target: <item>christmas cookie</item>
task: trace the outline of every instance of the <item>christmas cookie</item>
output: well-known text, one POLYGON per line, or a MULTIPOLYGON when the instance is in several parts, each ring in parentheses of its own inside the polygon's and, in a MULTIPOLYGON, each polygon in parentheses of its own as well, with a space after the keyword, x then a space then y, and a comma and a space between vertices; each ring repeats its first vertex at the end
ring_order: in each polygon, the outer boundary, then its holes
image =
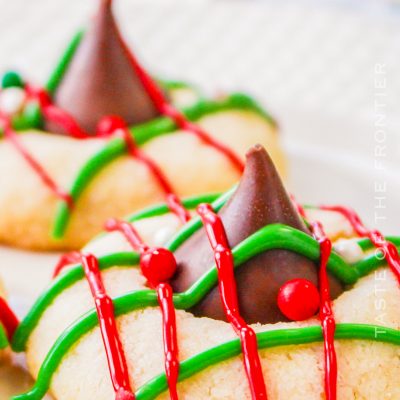
POLYGON ((185 209, 192 209, 190 221, 180 227, 179 212, 170 213, 165 204, 135 215, 130 222, 112 219, 105 226, 113 234, 99 237, 81 252, 72 253, 57 270, 58 275, 34 305, 13 336, 13 346, 16 351, 26 351, 30 370, 37 381, 31 391, 16 398, 20 400, 40 399, 49 391, 56 400, 71 399, 236 399, 305 400, 400 399, 398 379, 400 372, 400 316, 398 237, 384 237, 377 231, 367 229, 353 210, 340 206, 302 207, 289 197, 270 158, 260 145, 248 151, 245 170, 238 187, 215 200, 204 198, 187 200, 185 209))
POLYGON ((5 171, 0 178, 0 242, 37 250, 78 249, 100 230, 105 219, 112 216, 121 217, 133 210, 137 210, 165 199, 171 208, 176 207, 180 197, 226 190, 238 179, 243 168, 243 154, 248 147, 258 142, 267 148, 280 169, 284 170, 284 160, 278 141, 275 122, 250 98, 241 94, 228 95, 214 100, 201 99, 192 88, 176 82, 165 83, 154 80, 139 63, 120 35, 111 10, 111 1, 101 0, 99 9, 88 29, 76 35, 44 89, 34 87, 13 72, 4 76, 0 99, 0 168, 5 171))

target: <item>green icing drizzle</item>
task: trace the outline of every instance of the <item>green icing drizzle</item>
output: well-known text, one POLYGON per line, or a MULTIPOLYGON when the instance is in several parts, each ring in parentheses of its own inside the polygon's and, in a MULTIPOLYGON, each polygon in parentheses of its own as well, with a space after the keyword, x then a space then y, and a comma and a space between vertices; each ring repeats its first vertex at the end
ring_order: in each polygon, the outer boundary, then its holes
MULTIPOLYGON (((198 196, 186 199, 182 202, 187 209, 192 209, 203 202, 208 203, 215 201, 213 205, 214 209, 218 211, 226 202, 233 192, 235 188, 233 188, 222 196, 218 194, 214 194, 198 196)), ((165 203, 161 203, 147 208, 131 215, 126 218, 127 221, 134 222, 146 218, 162 215, 171 212, 165 203)), ((355 268, 359 276, 364 276, 368 274, 378 267, 385 265, 386 261, 384 259, 380 260, 373 253, 357 263, 353 268, 355 268)), ((198 217, 194 217, 190 225, 184 227, 176 237, 170 242, 169 246, 174 252, 179 246, 189 235, 202 227, 202 223, 198 217)), ((374 248, 374 247, 368 238, 362 238, 356 242, 364 252, 374 248)), ((400 248, 400 237, 390 236, 385 238, 400 248)))
MULTIPOLYGON (((240 243, 233 251, 236 267, 260 252, 275 248, 283 248, 295 251, 317 261, 319 254, 319 245, 314 239, 302 232, 287 226, 278 224, 267 226, 240 243)), ((45 310, 62 291, 84 277, 82 267, 79 265, 72 268, 61 275, 50 286, 48 290, 41 295, 26 317, 21 323, 13 338, 13 350, 18 351, 23 351, 29 336, 45 310)), ((175 295, 175 305, 179 308, 190 308, 200 300, 218 281, 215 265, 185 292, 175 295)), ((137 253, 130 252, 113 254, 99 258, 99 266, 101 270, 115 266, 136 265, 140 259, 137 253)), ((340 275, 346 283, 354 283, 358 277, 356 270, 348 265, 336 254, 332 253, 328 266, 330 270, 340 275)), ((168 247, 173 248, 174 243, 168 247)), ((178 241, 182 240, 180 235, 178 241)), ((186 231, 191 234, 191 231, 186 231)))
POLYGON ((0 349, 2 349, 6 348, 9 344, 7 336, 5 331, 2 325, 0 323, 0 349))
MULTIPOLYGON (((141 210, 126 217, 125 220, 132 223, 144 219, 164 215, 171 212, 166 203, 160 203, 148 207, 141 210)), ((198 196, 189 197, 181 200, 183 205, 186 209, 191 210, 195 208, 202 203, 211 203, 215 201, 221 194, 215 194, 211 193, 198 196)), ((105 235, 108 232, 102 232, 95 237, 90 243, 105 235)))
POLYGON ((204 97, 202 93, 199 88, 189 83, 184 81, 174 80, 165 80, 157 79, 157 82, 162 89, 167 93, 167 96, 172 97, 174 94, 174 92, 184 89, 191 91, 195 96, 195 98, 196 102, 202 100, 204 100, 204 97))
POLYGON ((62 79, 64 74, 70 63, 75 53, 75 52, 79 45, 84 33, 83 31, 78 31, 75 35, 70 42, 56 67, 52 73, 46 85, 46 89, 50 94, 54 93, 62 79))
POLYGON ((174 80, 157 80, 158 84, 167 90, 168 90, 191 89, 192 90, 200 96, 200 93, 198 89, 184 81, 174 80))
MULTIPOLYGON (((50 350, 39 372, 38 378, 31 392, 14 397, 14 400, 39 400, 45 395, 50 386, 52 375, 60 364, 64 355, 76 342, 80 337, 80 331, 87 333, 97 325, 97 313, 94 311, 84 316, 62 334, 50 350)), ((241 354, 241 345, 239 339, 234 339, 209 349, 181 362, 180 367, 179 381, 183 381, 211 366, 241 354)), ((281 329, 257 333, 258 347, 263 349, 281 346, 305 344, 322 341, 322 330, 320 326, 310 326, 312 327, 281 329)), ((369 340, 377 342, 389 343, 400 346, 400 332, 394 329, 372 325, 343 323, 336 326, 335 339, 369 340)), ((137 400, 153 400, 168 388, 165 374, 162 373, 149 381, 137 390, 136 395, 137 400)), ((131 299, 121 297, 114 300, 116 316, 121 315, 127 307, 133 307, 130 303, 133 299, 131 294, 131 299)), ((155 293, 151 298, 143 292, 137 292, 136 300, 142 300, 156 306, 157 300, 155 293)))
MULTIPOLYGON (((358 244, 362 250, 366 251, 374 247, 369 238, 364 238, 360 240, 359 239, 358 244)), ((392 236, 388 236, 387 235, 386 240, 391 242, 397 246, 400 246, 400 237, 392 236)))
MULTIPOLYGON (((76 177, 70 189, 70 194, 75 202, 77 201, 85 189, 98 173, 113 161, 126 153, 126 146, 123 138, 116 138, 111 140, 98 152, 86 162, 76 177)), ((208 114, 219 112, 229 109, 238 109, 251 110, 260 113, 259 108, 253 100, 242 94, 234 94, 224 100, 219 102, 202 100, 194 106, 183 111, 186 116, 189 120, 195 121, 208 114)), ((169 118, 165 117, 161 117, 136 127, 131 130, 137 144, 141 145, 154 138, 161 135, 170 133, 176 130, 176 124, 169 118)), ((56 214, 52 234, 54 238, 62 238, 65 233, 70 219, 71 211, 65 202, 59 201, 57 207, 56 214)))
POLYGON ((24 108, 20 114, 13 115, 12 122, 13 129, 17 131, 17 132, 34 128, 40 128, 43 124, 43 117, 39 105, 35 102, 29 102, 24 108))
MULTIPOLYGON (((281 224, 273 224, 265 227, 249 237, 233 249, 233 254, 236 268, 249 259, 262 252, 277 248, 290 250, 303 255, 315 261, 319 260, 319 245, 313 238, 298 230, 281 224)), ((57 278, 47 291, 42 294, 36 302, 18 328, 14 336, 12 346, 15 351, 23 351, 26 345, 27 340, 46 309, 62 291, 69 287, 79 280, 83 279, 84 275, 81 265, 72 268, 57 278)), ((215 264, 206 273, 185 292, 174 295, 174 303, 177 309, 189 309, 199 302, 217 282, 217 274, 215 264)), ((359 277, 359 263, 349 266, 338 254, 332 253, 328 263, 328 270, 347 284, 355 283, 359 277)), ((99 266, 101 270, 107 269, 116 266, 136 266, 139 261, 139 254, 131 252, 107 255, 99 258, 99 266)), ((369 267, 360 270, 364 272, 376 268, 381 265, 381 259, 369 259, 369 267)), ((154 291, 146 290, 152 301, 157 301, 154 291)), ((142 303, 142 306, 150 306, 154 303, 142 303)), ((174 247, 174 241, 169 248, 174 247)))
MULTIPOLYGON (((162 215, 170 213, 170 209, 166 203, 161 203, 146 208, 136 213, 132 214, 125 219, 129 222, 134 222, 143 219, 162 215)), ((196 196, 190 197, 182 200, 184 207, 188 209, 192 209, 196 208, 199 204, 204 203, 211 203, 213 202, 222 195, 219 193, 204 194, 206 195, 196 196)))

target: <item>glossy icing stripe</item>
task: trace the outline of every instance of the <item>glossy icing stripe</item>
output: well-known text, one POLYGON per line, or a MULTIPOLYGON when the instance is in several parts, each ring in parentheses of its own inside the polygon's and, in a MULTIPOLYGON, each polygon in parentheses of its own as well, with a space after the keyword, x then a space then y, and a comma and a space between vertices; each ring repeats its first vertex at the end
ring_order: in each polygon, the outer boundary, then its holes
POLYGON ((122 344, 119 337, 112 299, 107 294, 104 286, 96 257, 90 254, 86 255, 81 254, 81 257, 83 269, 94 300, 99 324, 112 382, 116 396, 116 400, 134 400, 134 396, 129 381, 129 373, 125 355, 122 344))
POLYGON ((162 313, 163 335, 165 361, 165 368, 169 391, 170 397, 171 400, 178 400, 177 385, 179 374, 180 366, 178 354, 178 346, 177 333, 176 316, 173 301, 173 292, 171 286, 166 283, 161 283, 156 288, 158 300, 162 313))
POLYGON ((19 324, 19 321, 17 317, 3 297, 0 296, 0 325, 5 331, 9 340, 13 338, 15 332, 19 324))
POLYGON ((53 271, 52 277, 53 279, 57 277, 64 269, 72 264, 76 264, 80 262, 81 258, 81 253, 78 251, 75 251, 61 255, 53 271))
POLYGON ((6 332, 5 331, 2 325, 0 323, 0 350, 4 349, 4 348, 8 347, 9 343, 6 332))
POLYGON ((330 294, 330 288, 328 276, 327 265, 330 256, 332 252, 332 243, 325 233, 322 225, 319 221, 308 222, 304 207, 298 203, 292 195, 292 200, 299 213, 308 225, 314 237, 320 243, 319 278, 319 286, 320 300, 319 315, 323 332, 324 352, 324 373, 325 395, 327 400, 337 400, 337 373, 338 375, 337 360, 334 340, 336 327, 330 294))
POLYGON ((206 204, 198 205, 197 210, 201 218, 214 254, 218 275, 218 285, 221 299, 226 317, 241 341, 245 369, 253 400, 258 400, 267 399, 267 393, 262 370, 261 363, 259 356, 256 336, 254 331, 244 320, 240 315, 234 271, 234 262, 231 250, 229 246, 224 226, 221 219, 212 209, 210 205, 206 204))
POLYGON ((322 226, 319 222, 311 222, 311 228, 313 235, 320 245, 320 257, 319 280, 320 306, 319 315, 323 332, 324 350, 325 387, 325 392, 326 400, 337 400, 337 361, 334 341, 336 326, 330 294, 330 288, 327 269, 327 263, 332 251, 332 243, 325 233, 322 226))
POLYGON ((84 31, 78 31, 72 38, 60 59, 56 67, 52 73, 46 85, 46 89, 51 95, 55 91, 62 79, 64 74, 70 63, 80 43, 84 33, 84 31))
POLYGON ((173 290, 167 281, 172 277, 176 270, 176 262, 172 253, 164 249, 151 248, 145 244, 134 226, 128 222, 111 219, 106 224, 106 229, 111 232, 121 232, 133 249, 140 253, 140 266, 143 274, 151 287, 155 288, 159 305, 162 313, 162 325, 164 349, 164 361, 170 396, 171 400, 178 400, 177 388, 177 384, 179 373, 179 361, 176 319, 173 298, 173 290))
POLYGON ((72 197, 57 184, 44 168, 30 153, 25 147, 20 140, 18 136, 11 127, 9 119, 5 116, 0 114, 0 126, 3 125, 4 133, 5 137, 14 147, 32 169, 45 186, 58 198, 59 198, 70 212, 73 206, 73 201, 72 197))

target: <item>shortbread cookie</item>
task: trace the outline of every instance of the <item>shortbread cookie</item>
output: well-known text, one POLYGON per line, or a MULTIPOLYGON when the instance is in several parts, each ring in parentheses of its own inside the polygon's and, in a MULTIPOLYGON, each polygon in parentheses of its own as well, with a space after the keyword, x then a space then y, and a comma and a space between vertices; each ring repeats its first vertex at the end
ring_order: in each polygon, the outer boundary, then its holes
POLYGON ((77 35, 65 53, 45 89, 34 88, 13 72, 5 75, 0 96, 0 169, 10 172, 0 175, 0 242, 31 249, 42 250, 78 249, 101 230, 105 217, 122 217, 128 213, 166 199, 172 208, 180 197, 226 190, 239 178, 243 165, 243 156, 246 149, 255 143, 260 143, 266 147, 280 170, 284 172, 284 161, 274 120, 252 99, 242 94, 230 95, 213 100, 201 99, 194 89, 179 83, 156 82, 137 61, 121 37, 111 11, 111 1, 101 0, 99 10, 88 30, 77 35))
POLYGON ((212 198, 192 199, 183 204, 190 209, 197 207, 198 217, 193 211, 191 221, 181 227, 176 214, 169 213, 166 204, 133 216, 134 223, 111 220, 106 225, 111 234, 98 237, 76 256, 78 263, 59 271, 59 275, 39 299, 20 326, 13 340, 14 350, 26 350, 30 371, 37 380, 32 391, 18 399, 40 399, 48 390, 57 399, 134 399, 192 399, 232 399, 311 400, 396 399, 400 397, 398 378, 400 371, 399 258, 396 246, 400 246, 400 238, 394 237, 385 239, 377 232, 366 229, 354 212, 343 207, 303 208, 289 198, 269 157, 259 145, 248 153, 244 174, 237 188, 209 204, 212 198))

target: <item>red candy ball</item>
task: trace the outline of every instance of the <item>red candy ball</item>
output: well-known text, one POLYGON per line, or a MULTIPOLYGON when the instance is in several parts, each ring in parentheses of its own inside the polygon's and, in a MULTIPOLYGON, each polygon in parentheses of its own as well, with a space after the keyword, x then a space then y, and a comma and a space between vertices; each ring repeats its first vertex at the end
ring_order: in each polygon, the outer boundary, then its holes
POLYGON ((141 270, 144 277, 146 278, 150 285, 154 287, 161 283, 165 282, 172 278, 176 270, 177 266, 175 258, 172 252, 166 249, 162 248, 151 248, 141 254, 140 261, 141 270))
POLYGON ((111 135, 118 129, 124 129, 126 128, 126 124, 124 120, 120 117, 118 116, 114 116, 110 115, 112 116, 106 116, 101 119, 98 124, 96 130, 96 136, 102 137, 106 137, 111 135))
POLYGON ((294 279, 287 282, 280 288, 277 300, 278 306, 283 314, 289 319, 295 321, 300 321, 308 319, 315 315, 319 309, 320 299, 318 290, 314 284, 308 280, 304 279, 294 279))

